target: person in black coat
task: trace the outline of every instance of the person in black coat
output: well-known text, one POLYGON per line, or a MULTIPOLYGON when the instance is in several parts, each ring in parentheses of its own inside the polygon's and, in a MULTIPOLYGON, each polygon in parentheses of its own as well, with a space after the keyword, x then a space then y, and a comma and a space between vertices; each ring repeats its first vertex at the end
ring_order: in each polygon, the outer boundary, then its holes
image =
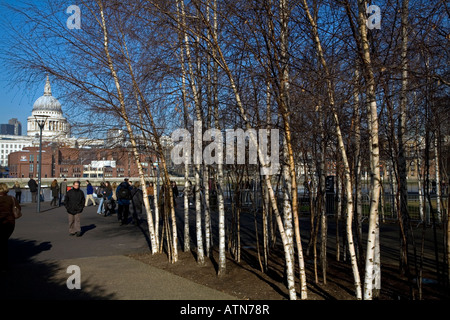
POLYGON ((35 203, 37 202, 37 198, 38 186, 37 182, 32 178, 30 178, 30 180, 28 182, 29 189, 31 193, 32 197, 32 202, 35 203))
POLYGON ((69 235, 76 235, 77 237, 81 236, 80 214, 82 213, 85 205, 85 199, 84 192, 80 188, 80 181, 75 181, 72 189, 68 191, 65 197, 64 202, 65 207, 68 213, 69 221, 69 235))
POLYGON ((133 211, 133 215, 134 225, 138 225, 140 220, 140 216, 142 212, 143 200, 143 191, 138 187, 140 187, 140 183, 136 181, 133 186, 133 188, 131 191, 133 211))
POLYGON ((125 225, 128 223, 129 209, 130 204, 131 200, 131 193, 132 187, 129 182, 128 178, 125 178, 123 182, 117 187, 116 192, 118 207, 118 220, 121 221, 120 225, 125 225))

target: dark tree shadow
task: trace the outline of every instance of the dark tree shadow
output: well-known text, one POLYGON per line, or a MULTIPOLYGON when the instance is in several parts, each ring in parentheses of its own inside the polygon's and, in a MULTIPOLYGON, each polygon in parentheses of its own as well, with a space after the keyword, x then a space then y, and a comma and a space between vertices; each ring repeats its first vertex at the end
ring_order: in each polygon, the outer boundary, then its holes
MULTIPOLYGON (((61 267, 57 262, 37 261, 32 258, 43 251, 50 250, 53 245, 49 242, 36 243, 34 240, 9 239, 9 270, 0 274, 0 299, 15 300, 110 300, 115 299, 114 294, 106 293, 104 289, 98 285, 92 284, 87 280, 82 282, 82 289, 78 290, 71 290, 67 288, 66 282, 54 276, 61 273, 61 267)), ((67 274, 67 278, 71 275, 67 274)))

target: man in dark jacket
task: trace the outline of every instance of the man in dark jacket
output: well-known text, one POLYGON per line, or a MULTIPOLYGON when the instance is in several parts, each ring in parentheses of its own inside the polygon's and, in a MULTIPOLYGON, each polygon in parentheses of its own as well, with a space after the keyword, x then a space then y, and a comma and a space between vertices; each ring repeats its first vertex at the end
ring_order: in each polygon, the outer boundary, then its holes
POLYGON ((116 191, 118 207, 118 218, 121 222, 121 225, 127 224, 128 220, 129 212, 129 208, 131 197, 131 193, 132 187, 129 182, 128 179, 124 179, 124 183, 123 181, 117 188, 116 191))
POLYGON ((80 188, 80 181, 75 181, 72 189, 68 191, 65 197, 64 204, 68 213, 69 221, 69 235, 76 235, 77 237, 81 236, 80 214, 81 214, 84 208, 85 200, 84 192, 80 188))
POLYGON ((37 182, 32 178, 30 178, 30 180, 28 182, 29 189, 31 193, 32 197, 32 202, 35 203, 37 202, 37 198, 38 186, 37 182))
POLYGON ((133 210, 133 221, 135 225, 138 225, 140 221, 140 217, 142 213, 143 199, 143 191, 139 188, 141 184, 137 181, 136 181, 133 186, 132 190, 131 191, 131 199, 133 210))

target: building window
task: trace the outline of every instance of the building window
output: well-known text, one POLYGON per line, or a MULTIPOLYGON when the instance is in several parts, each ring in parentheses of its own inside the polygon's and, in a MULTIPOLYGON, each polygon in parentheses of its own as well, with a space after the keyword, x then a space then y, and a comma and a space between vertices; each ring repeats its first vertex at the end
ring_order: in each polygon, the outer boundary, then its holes
POLYGON ((34 162, 34 155, 30 154, 30 158, 29 162, 32 163, 30 162, 34 162))
POLYGON ((34 172, 34 164, 30 164, 29 168, 29 172, 32 173, 34 172))

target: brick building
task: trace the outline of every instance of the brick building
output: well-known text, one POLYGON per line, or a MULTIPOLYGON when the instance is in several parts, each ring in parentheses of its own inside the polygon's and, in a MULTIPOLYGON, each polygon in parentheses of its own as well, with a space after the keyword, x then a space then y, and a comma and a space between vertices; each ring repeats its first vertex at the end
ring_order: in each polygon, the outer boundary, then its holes
MULTIPOLYGON (((126 148, 114 148, 108 149, 104 148, 90 149, 63 147, 52 145, 47 145, 42 148, 42 178, 101 178, 134 177, 138 176, 138 169, 132 151, 126 148)), ((21 178, 38 177, 39 151, 39 147, 26 147, 22 151, 14 152, 9 155, 10 172, 9 175, 12 178, 21 178)), ((150 171, 153 162, 156 162, 156 156, 141 154, 140 159, 145 174, 153 175, 150 171)))

